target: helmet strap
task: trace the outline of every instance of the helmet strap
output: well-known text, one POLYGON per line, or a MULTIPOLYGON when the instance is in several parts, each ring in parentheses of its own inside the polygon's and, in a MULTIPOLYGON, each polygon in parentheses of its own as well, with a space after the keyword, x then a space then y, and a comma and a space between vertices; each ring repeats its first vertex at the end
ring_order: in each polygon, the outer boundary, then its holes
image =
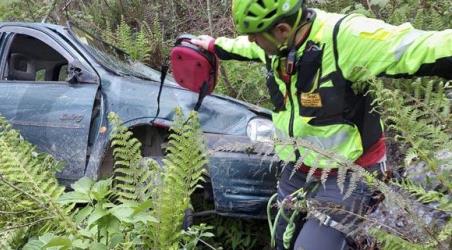
MULTIPOLYGON (((280 52, 287 56, 286 65, 286 72, 288 75, 292 75, 296 72, 295 68, 298 58, 297 60, 297 55, 296 36, 298 32, 302 28, 306 25, 310 23, 310 21, 307 21, 301 22, 303 9, 298 10, 298 15, 295 23, 285 43, 286 44, 286 48, 284 52, 280 52)), ((306 35, 305 34, 302 40, 306 39, 306 35)))
POLYGON ((285 56, 289 53, 289 49, 293 47, 294 42, 296 34, 299 29, 304 26, 304 23, 300 25, 302 18, 303 11, 300 7, 297 14, 297 18, 286 40, 287 41, 281 42, 277 41, 268 31, 266 31, 262 33, 266 40, 267 40, 275 46, 278 50, 278 54, 281 56, 285 56))
POLYGON ((284 51, 287 49, 286 43, 282 43, 277 41, 270 33, 265 31, 266 32, 262 32, 262 34, 266 40, 270 42, 272 44, 277 48, 279 52, 284 51))
POLYGON ((304 26, 305 23, 300 24, 302 18, 303 10, 301 7, 298 11, 297 18, 289 34, 285 43, 287 48, 292 48, 295 42, 296 33, 297 33, 300 28, 304 26))

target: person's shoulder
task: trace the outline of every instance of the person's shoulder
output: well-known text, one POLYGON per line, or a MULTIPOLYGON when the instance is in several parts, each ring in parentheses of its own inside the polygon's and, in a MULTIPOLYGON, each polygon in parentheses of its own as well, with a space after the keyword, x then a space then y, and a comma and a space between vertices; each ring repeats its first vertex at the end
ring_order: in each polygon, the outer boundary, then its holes
POLYGON ((316 23, 322 26, 325 26, 334 27, 335 24, 340 20, 345 17, 349 18, 346 16, 348 15, 338 13, 326 12, 326 11, 314 8, 309 10, 313 11, 315 14, 315 18, 314 23, 316 23))
POLYGON ((383 20, 372 18, 367 17, 364 15, 356 13, 348 14, 333 13, 324 11, 319 9, 312 9, 316 14, 316 22, 321 24, 325 26, 334 27, 341 20, 340 27, 341 31, 345 30, 349 31, 354 34, 358 34, 362 32, 382 28, 388 28, 392 25, 386 24, 383 20))
POLYGON ((310 9, 312 11, 316 14, 316 18, 318 18, 321 20, 338 20, 346 16, 346 14, 335 13, 333 12, 328 12, 320 9, 314 8, 310 9))

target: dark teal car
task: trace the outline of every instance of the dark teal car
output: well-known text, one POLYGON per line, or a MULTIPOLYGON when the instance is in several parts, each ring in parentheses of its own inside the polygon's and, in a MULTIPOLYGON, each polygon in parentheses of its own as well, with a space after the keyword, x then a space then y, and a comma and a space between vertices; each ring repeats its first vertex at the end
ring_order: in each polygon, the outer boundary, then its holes
MULTIPOLYGON (((112 158, 109 140, 110 128, 106 117, 109 112, 116 112, 143 144, 143 155, 151 157, 161 157, 175 108, 179 106, 186 112, 191 111, 197 100, 197 95, 179 87, 170 78, 166 82, 162 93, 159 117, 156 117, 160 73, 140 63, 130 61, 124 53, 78 28, 36 23, 0 23, 0 75, 0 114, 4 116, 20 131, 24 138, 36 145, 41 150, 49 153, 67 164, 58 177, 61 182, 67 185, 84 176, 96 179, 110 175, 112 171, 112 158)), ((210 179, 204 192, 214 201, 215 210, 210 212, 231 216, 264 217, 266 201, 275 191, 277 169, 245 147, 233 151, 213 153, 208 168, 210 179)), ((205 137, 210 150, 223 145, 242 143, 251 145, 267 140, 271 137, 273 130, 269 111, 228 97, 214 95, 205 98, 199 114, 205 137)))

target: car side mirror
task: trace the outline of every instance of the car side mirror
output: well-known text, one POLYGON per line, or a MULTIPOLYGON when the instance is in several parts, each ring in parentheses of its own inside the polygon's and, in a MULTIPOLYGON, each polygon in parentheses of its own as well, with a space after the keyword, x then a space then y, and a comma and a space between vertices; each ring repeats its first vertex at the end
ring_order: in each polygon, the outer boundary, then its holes
POLYGON ((66 80, 67 82, 71 84, 82 83, 98 83, 98 76, 95 74, 85 69, 84 68, 79 62, 76 61, 71 63, 68 66, 68 76, 66 80))

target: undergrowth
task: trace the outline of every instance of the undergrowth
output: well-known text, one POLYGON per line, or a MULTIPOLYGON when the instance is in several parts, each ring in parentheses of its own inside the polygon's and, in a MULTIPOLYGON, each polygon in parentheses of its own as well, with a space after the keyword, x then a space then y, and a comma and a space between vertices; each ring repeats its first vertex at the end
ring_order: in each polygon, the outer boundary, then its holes
POLYGON ((64 191, 64 187, 58 184, 55 175, 60 165, 50 156, 39 153, 27 142, 1 117, 0 122, 0 201, 0 249, 46 249, 50 248, 69 249, 196 249, 198 244, 214 235, 209 232, 212 228, 204 224, 193 226, 184 232, 182 225, 185 210, 190 207, 190 196, 200 186, 207 162, 207 157, 198 119, 196 113, 191 113, 188 118, 183 117, 181 110, 176 110, 176 117, 172 127, 166 154, 162 166, 153 159, 141 157, 141 144, 123 124, 117 115, 110 114, 109 119, 113 128, 111 136, 115 163, 114 176, 105 180, 95 181, 85 177, 71 184, 72 191, 64 191))

